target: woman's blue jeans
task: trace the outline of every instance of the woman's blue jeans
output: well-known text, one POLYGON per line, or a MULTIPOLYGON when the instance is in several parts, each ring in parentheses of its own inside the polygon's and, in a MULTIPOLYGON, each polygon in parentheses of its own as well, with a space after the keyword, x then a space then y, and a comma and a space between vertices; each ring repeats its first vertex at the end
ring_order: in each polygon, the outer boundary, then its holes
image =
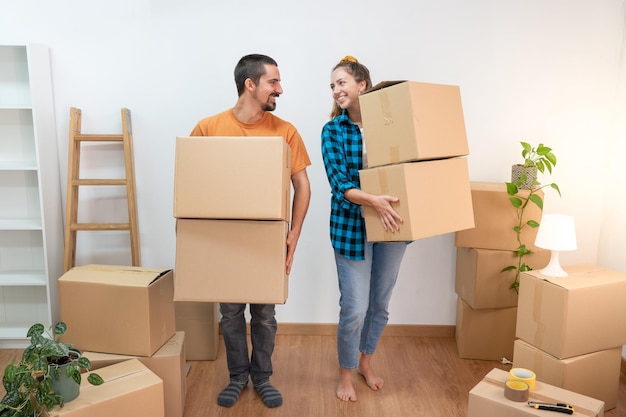
POLYGON ((248 351, 246 320, 244 314, 246 304, 220 303, 220 311, 222 316, 220 323, 225 344, 230 380, 241 385, 247 385, 249 376, 255 386, 267 381, 273 372, 271 357, 274 349, 277 324, 275 317, 275 304, 250 304, 251 321, 250 319, 252 353, 250 358, 248 351))
POLYGON ((337 269, 340 293, 340 314, 337 335, 337 342, 339 365, 345 369, 355 369, 358 365, 359 351, 366 354, 373 354, 388 320, 388 306, 407 244, 403 242, 384 243, 380 242, 367 242, 365 246, 365 260, 351 260, 335 252, 335 257, 337 269))

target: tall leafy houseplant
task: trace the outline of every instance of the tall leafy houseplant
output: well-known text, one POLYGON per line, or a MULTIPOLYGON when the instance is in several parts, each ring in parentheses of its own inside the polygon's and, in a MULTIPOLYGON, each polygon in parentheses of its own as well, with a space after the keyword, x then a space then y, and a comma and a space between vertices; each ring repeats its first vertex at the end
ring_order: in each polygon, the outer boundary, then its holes
POLYGON ((526 242, 522 242, 522 232, 526 227, 537 228, 541 224, 535 219, 525 219, 525 212, 529 204, 535 204, 542 212, 543 208, 543 200, 538 191, 547 187, 553 188, 561 195, 558 185, 554 183, 542 185, 537 178, 537 171, 543 173, 547 170, 551 175, 553 167, 557 164, 557 159, 550 148, 540 143, 536 148, 525 142, 521 142, 522 149, 523 164, 513 165, 511 182, 506 182, 507 193, 509 196, 509 200, 516 211, 516 222, 512 229, 515 233, 518 245, 516 252, 517 258, 516 264, 505 267, 502 272, 515 270, 515 276, 510 288, 518 292, 519 288, 519 276, 521 272, 525 272, 533 269, 524 262, 524 256, 534 253, 528 247, 526 242), (528 193, 520 193, 520 190, 528 190, 528 193))
MULTIPOLYGON (((79 352, 73 349, 71 345, 60 341, 60 337, 67 331, 66 323, 59 322, 50 328, 52 333, 46 333, 43 324, 38 323, 31 326, 26 335, 30 338, 30 344, 24 351, 21 359, 10 364, 5 368, 2 382, 7 394, 0 400, 0 417, 39 417, 45 410, 49 411, 56 405, 63 406, 67 399, 53 389, 53 380, 66 377, 72 380, 74 384, 80 384, 82 378, 81 369, 88 371, 92 368, 88 358, 81 357, 79 352), (60 372, 63 364, 64 371, 60 372)), ((94 385, 101 385, 104 381, 97 373, 88 373, 87 380, 94 385)))

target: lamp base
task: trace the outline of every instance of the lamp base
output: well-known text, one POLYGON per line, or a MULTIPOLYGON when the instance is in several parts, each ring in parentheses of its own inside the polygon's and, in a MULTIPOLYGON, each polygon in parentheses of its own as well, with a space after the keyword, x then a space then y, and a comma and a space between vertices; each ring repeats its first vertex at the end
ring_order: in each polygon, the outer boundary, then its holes
POLYGON ((559 258, 559 252, 552 249, 551 253, 551 257, 548 265, 544 268, 538 271, 544 275, 552 277, 567 277, 568 273, 562 269, 560 265, 559 258))

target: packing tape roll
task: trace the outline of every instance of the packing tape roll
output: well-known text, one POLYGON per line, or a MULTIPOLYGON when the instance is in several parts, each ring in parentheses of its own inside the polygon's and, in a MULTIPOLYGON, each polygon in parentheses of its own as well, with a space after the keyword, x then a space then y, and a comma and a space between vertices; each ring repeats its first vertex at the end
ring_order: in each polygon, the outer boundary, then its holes
POLYGON ((509 400, 517 402, 524 402, 528 401, 529 397, 529 387, 527 383, 523 381, 519 380, 509 380, 505 382, 504 395, 509 400))
POLYGON ((524 382, 527 384, 530 391, 533 391, 535 387, 536 377, 535 373, 533 371, 523 368, 512 368, 509 373, 510 375, 510 379, 515 380, 519 380, 524 382))

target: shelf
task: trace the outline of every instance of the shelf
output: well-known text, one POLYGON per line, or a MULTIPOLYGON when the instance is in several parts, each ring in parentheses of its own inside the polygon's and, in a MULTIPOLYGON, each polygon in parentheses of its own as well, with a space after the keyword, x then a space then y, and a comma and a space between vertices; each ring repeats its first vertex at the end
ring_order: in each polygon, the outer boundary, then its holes
POLYGON ((0 172, 3 171, 37 171, 37 166, 35 161, 6 161, 0 160, 0 172))
POLYGON ((45 271, 0 271, 0 286, 13 286, 17 287, 24 286, 46 286, 47 282, 46 278, 45 271))
POLYGON ((15 231, 38 230, 42 230, 42 224, 41 219, 35 218, 25 218, 23 219, 0 219, 0 231, 15 231))
POLYGON ((58 299, 57 280, 63 273, 63 220, 53 92, 48 48, 44 45, 30 44, 26 45, 0 45, 0 348, 11 347, 25 343, 27 330, 34 323, 41 323, 47 327, 58 319, 58 299))
MULTIPOLYGON (((33 323, 8 323, 4 322, 2 327, 0 327, 0 339, 27 339, 27 334, 28 330, 33 323)), ((0 347, 8 347, 3 344, 0 341, 0 347)))

